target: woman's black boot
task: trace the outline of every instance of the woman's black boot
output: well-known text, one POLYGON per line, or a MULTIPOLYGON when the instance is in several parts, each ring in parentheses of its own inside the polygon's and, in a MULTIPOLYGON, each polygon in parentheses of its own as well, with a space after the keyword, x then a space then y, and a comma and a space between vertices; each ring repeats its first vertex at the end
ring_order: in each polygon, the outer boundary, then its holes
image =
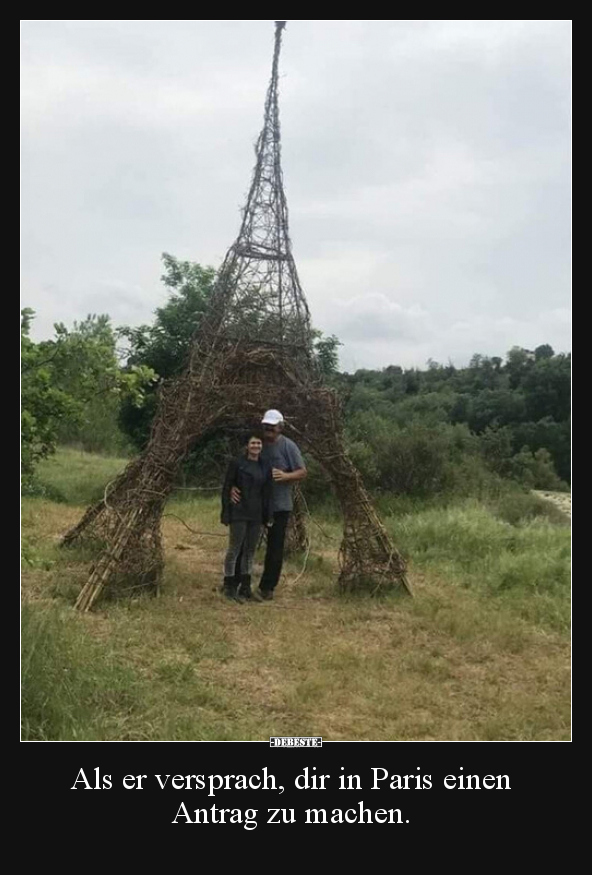
POLYGON ((240 580, 240 585, 238 591, 238 597, 248 601, 252 600, 251 581, 251 575, 246 574, 242 574, 240 580))
POLYGON ((223 594, 226 599, 234 601, 238 601, 237 592, 238 587, 236 581, 234 577, 225 577, 223 585, 223 594))

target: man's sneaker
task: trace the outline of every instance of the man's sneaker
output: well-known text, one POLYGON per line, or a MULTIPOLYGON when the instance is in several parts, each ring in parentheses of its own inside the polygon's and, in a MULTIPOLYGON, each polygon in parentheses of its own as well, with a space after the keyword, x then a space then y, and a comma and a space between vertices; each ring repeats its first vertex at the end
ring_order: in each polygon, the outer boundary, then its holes
POLYGON ((260 602, 273 600, 273 591, 269 590, 263 590, 259 587, 253 594, 253 598, 260 602))

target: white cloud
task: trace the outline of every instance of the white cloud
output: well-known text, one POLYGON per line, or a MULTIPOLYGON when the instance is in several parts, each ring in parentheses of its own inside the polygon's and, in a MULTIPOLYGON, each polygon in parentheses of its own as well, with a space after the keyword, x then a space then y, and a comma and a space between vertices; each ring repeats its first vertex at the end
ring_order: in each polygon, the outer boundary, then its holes
MULTIPOLYGON (((570 24, 568 20, 295 20, 288 23, 282 59, 281 102, 284 170, 296 259, 315 323, 328 333, 343 334, 342 360, 359 365, 423 364, 427 358, 467 360, 474 351, 501 355, 513 345, 569 347, 570 227, 569 128, 570 24)), ((51 333, 52 322, 80 319, 91 309, 110 312, 115 322, 144 323, 167 296, 160 282, 162 251, 217 266, 236 234, 253 161, 253 144, 261 123, 273 33, 272 22, 260 20, 24 20, 22 27, 22 303, 37 309, 36 335, 51 333)))

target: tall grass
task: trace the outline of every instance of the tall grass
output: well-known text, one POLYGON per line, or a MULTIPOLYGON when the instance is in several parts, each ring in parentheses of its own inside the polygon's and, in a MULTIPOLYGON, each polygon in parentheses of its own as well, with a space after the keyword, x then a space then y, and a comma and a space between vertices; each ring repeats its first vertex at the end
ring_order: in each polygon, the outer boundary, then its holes
POLYGON ((22 648, 22 736, 24 740, 93 740, 108 737, 115 732, 121 737, 125 732, 126 716, 132 712, 137 698, 137 680, 131 670, 119 664, 102 648, 82 634, 80 627, 56 608, 41 608, 25 603, 22 612, 21 644, 22 648))
POLYGON ((496 516, 493 509, 470 500, 446 509, 428 509, 388 520, 387 525, 403 552, 412 558, 413 567, 432 570, 448 582, 453 582, 484 596, 493 597, 532 622, 548 625, 559 631, 568 630, 570 618, 570 528, 563 525, 554 525, 546 519, 532 519, 529 515, 530 505, 525 506, 523 518, 510 523, 496 516))
POLYGON ((118 457, 100 456, 70 448, 61 447, 55 455, 40 463, 35 480, 40 486, 40 495, 55 500, 57 496, 61 496, 63 501, 72 504, 84 505, 93 502, 103 496, 105 486, 119 474, 126 466, 128 459, 118 457))

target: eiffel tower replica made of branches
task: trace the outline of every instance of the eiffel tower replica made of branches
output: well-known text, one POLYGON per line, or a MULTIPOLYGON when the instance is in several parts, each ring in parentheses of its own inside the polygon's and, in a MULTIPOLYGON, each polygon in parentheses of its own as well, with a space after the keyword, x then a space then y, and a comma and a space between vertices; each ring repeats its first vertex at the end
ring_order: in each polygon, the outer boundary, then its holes
POLYGON ((399 586, 409 593, 404 560, 392 544, 345 449, 340 404, 335 391, 324 387, 315 363, 309 310, 300 284, 288 232, 288 210, 283 186, 278 96, 278 66, 285 21, 276 21, 272 75, 266 98, 264 124, 256 146, 256 164, 238 238, 230 248, 219 271, 209 307, 193 339, 185 373, 160 388, 158 408, 147 447, 107 489, 103 498, 88 509, 79 523, 64 536, 64 545, 92 541, 100 548, 89 578, 75 603, 79 610, 88 611, 103 592, 158 589, 165 563, 161 532, 161 517, 181 463, 198 439, 215 429, 258 424, 265 409, 280 409, 286 417, 286 433, 318 461, 331 480, 343 512, 344 530, 339 556, 341 590, 362 588, 374 591, 386 586, 399 586))

